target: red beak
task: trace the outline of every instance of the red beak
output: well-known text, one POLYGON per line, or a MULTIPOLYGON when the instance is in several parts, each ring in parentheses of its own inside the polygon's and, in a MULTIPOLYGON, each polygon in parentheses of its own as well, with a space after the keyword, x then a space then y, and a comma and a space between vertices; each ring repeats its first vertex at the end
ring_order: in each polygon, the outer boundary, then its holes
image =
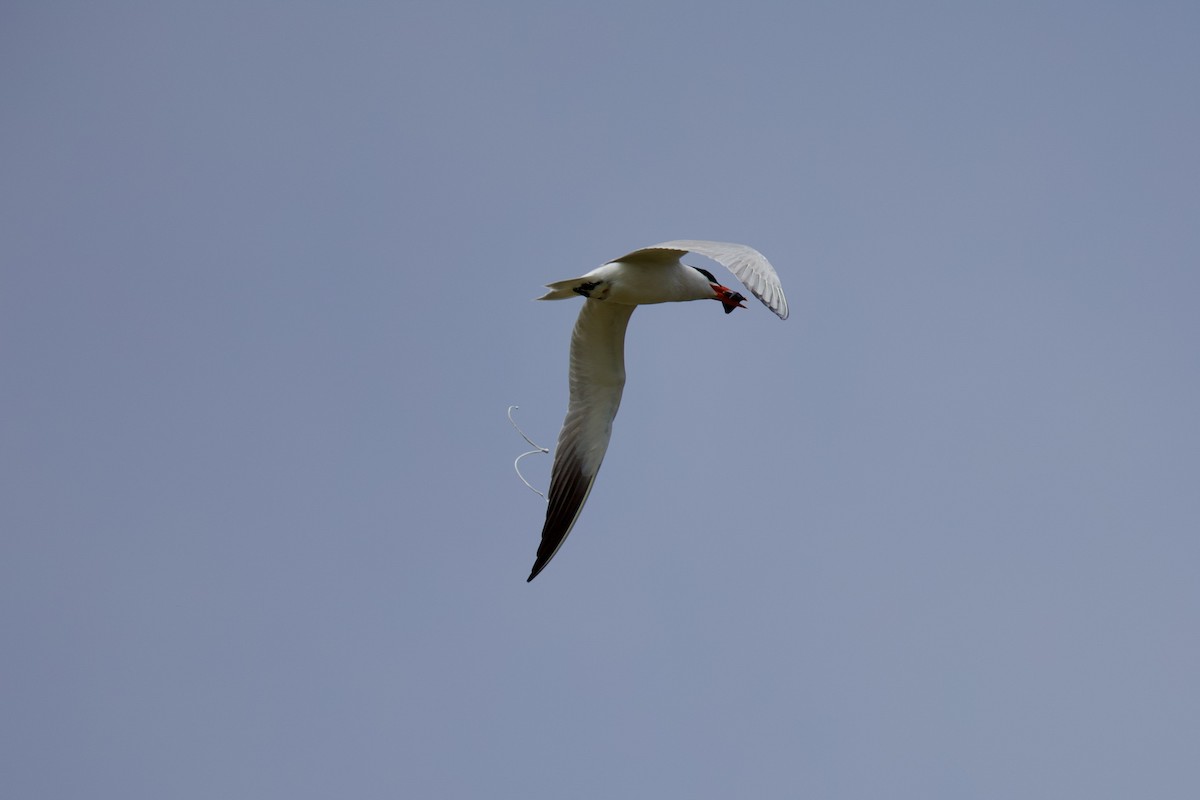
POLYGON ((715 299, 722 302, 726 314, 730 313, 736 308, 747 308, 743 303, 746 298, 738 292, 735 292, 722 285, 714 284, 713 287, 716 294, 715 299))

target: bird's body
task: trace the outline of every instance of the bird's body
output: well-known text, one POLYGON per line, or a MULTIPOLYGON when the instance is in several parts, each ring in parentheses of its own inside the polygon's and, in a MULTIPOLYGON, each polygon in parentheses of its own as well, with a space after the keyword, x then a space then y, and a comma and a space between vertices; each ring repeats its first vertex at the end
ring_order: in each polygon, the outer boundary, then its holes
POLYGON ((581 295, 589 299, 624 305, 639 305, 707 299, 715 299, 711 281, 696 269, 683 265, 676 254, 665 258, 644 258, 614 261, 597 268, 582 277, 547 285, 552 291, 538 300, 561 299, 581 295))
POLYGON ((705 255, 729 268, 756 296, 784 320, 789 313, 776 272, 762 255, 747 246, 695 240, 680 240, 640 249, 576 278, 546 285, 551 291, 537 299, 550 300, 581 296, 586 298, 572 333, 569 372, 570 404, 558 440, 552 470, 547 512, 536 560, 528 580, 532 581, 554 556, 573 527, 593 485, 608 446, 613 420, 618 410, 625 381, 624 340, 629 319, 636 305, 709 299, 721 301, 728 314, 746 298, 719 284, 710 272, 682 264, 679 258, 690 251, 705 255))

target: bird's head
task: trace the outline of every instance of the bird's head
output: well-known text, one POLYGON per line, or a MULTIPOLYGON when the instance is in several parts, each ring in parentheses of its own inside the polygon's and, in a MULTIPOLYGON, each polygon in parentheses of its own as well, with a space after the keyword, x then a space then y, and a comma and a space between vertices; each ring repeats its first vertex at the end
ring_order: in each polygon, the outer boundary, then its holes
POLYGON ((718 300, 722 303, 726 314, 730 313, 736 308, 747 308, 743 303, 746 299, 743 295, 719 283, 711 272, 697 267, 692 267, 707 278, 714 293, 713 299, 718 300))

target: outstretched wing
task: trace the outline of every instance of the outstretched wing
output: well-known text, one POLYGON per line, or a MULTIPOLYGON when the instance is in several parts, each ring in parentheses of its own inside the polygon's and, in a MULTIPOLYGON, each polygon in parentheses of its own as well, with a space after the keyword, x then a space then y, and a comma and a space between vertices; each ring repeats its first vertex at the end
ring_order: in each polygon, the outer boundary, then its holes
POLYGON ((623 349, 627 324, 635 306, 587 299, 581 310, 571 337, 569 376, 570 397, 568 411, 558 439, 551 474, 547 511, 536 560, 528 580, 532 581, 555 555, 571 531, 590 492, 604 457, 611 435, 611 426, 620 404, 625 378, 623 349))
POLYGON ((782 319, 788 318, 788 305, 776 271, 764 256, 752 247, 739 244, 699 240, 674 240, 635 251, 617 260, 654 260, 660 253, 671 261, 688 252, 693 252, 718 262, 731 271, 749 291, 782 319))

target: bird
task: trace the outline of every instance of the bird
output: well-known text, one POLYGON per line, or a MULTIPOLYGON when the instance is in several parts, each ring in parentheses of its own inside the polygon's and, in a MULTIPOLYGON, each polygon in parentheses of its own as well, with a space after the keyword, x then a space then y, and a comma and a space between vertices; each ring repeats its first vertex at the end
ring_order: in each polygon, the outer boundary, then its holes
POLYGON ((548 292, 536 300, 557 300, 580 297, 585 299, 571 335, 569 362, 569 406, 557 440, 552 467, 546 514, 536 558, 527 582, 532 581, 553 559, 575 525, 591 491, 607 449, 625 383, 624 342, 629 319, 637 305, 716 299, 727 315, 737 308, 746 308, 744 295, 721 284, 709 270, 682 264, 681 258, 690 252, 709 258, 730 270, 748 290, 781 319, 788 318, 788 305, 776 271, 761 253, 747 245, 701 240, 674 240, 635 250, 576 278, 547 284, 548 292))

